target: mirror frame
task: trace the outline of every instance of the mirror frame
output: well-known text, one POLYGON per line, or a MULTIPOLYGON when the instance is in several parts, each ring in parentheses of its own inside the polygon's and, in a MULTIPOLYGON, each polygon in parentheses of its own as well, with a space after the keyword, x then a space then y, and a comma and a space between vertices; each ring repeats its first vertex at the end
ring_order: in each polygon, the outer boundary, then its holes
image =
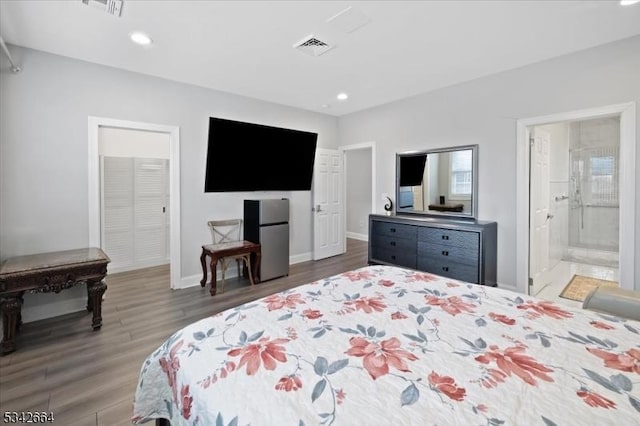
POLYGON ((395 215, 413 215, 433 217, 462 219, 477 220, 478 202, 478 144, 474 145, 469 145, 457 146, 419 151, 409 151, 396 153, 396 179, 395 184, 396 200, 395 215), (472 150, 472 196, 471 211, 468 215, 456 212, 444 212, 413 210, 398 210, 398 202, 400 198, 400 161, 402 157, 461 151, 462 150, 472 150))

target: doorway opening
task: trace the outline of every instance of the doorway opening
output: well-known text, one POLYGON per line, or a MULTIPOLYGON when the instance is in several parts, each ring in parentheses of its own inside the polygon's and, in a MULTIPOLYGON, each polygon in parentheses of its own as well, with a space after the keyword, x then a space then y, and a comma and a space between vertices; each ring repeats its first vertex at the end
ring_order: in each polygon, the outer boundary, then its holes
POLYGON ((530 159, 531 187, 530 204, 530 276, 532 283, 530 294, 545 298, 557 297, 574 276, 593 278, 617 284, 619 279, 619 183, 620 114, 609 117, 580 120, 535 126, 530 129, 532 138, 530 159))
MULTIPOLYGON (((568 284, 576 279, 630 289, 634 288, 635 179, 635 103, 613 106, 518 121, 518 290, 547 299, 557 299, 568 284)), ((573 302, 563 297, 563 303, 582 303, 577 301, 573 302)))
POLYGON ((346 212, 344 216, 345 242, 345 247, 349 247, 348 240, 369 241, 369 213, 376 213, 376 142, 365 142, 360 144, 347 145, 340 147, 344 160, 344 207, 346 212))
POLYGON ((345 239, 345 248, 347 239, 353 239, 363 241, 368 241, 368 215, 376 212, 376 171, 375 142, 366 142, 364 143, 344 146, 339 148, 343 152, 345 181, 344 186, 344 206, 346 214, 344 219, 345 239))
POLYGON ((112 258, 109 272, 117 272, 170 263, 170 288, 181 288, 180 263, 180 210, 179 131, 177 127, 95 117, 89 117, 89 240, 91 246, 103 248, 112 258))

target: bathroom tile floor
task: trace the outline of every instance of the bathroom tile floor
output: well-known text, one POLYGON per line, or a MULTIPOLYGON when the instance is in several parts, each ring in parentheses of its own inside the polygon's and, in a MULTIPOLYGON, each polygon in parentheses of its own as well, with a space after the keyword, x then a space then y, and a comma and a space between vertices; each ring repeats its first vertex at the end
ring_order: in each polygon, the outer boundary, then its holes
POLYGON ((619 277, 619 272, 618 268, 605 266, 592 265, 566 261, 560 261, 550 272, 551 282, 535 295, 540 298, 575 307, 582 307, 582 302, 573 301, 569 299, 561 298, 560 294, 575 274, 612 281, 618 281, 619 277))

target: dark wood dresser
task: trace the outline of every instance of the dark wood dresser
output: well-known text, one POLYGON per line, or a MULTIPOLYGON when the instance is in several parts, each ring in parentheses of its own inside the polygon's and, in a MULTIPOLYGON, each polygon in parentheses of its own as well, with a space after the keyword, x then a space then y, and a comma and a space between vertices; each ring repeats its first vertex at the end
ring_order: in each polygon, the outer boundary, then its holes
POLYGON ((452 220, 438 218, 403 216, 387 216, 371 214, 369 218, 369 241, 368 260, 369 264, 384 264, 401 266, 473 283, 492 286, 496 286, 497 254, 497 222, 452 220))

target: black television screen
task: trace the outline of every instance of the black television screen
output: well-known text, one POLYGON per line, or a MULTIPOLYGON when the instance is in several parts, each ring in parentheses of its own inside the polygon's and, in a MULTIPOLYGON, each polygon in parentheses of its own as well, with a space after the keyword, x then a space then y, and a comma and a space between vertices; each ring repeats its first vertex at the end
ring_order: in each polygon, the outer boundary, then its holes
POLYGON ((209 124, 208 147, 205 183, 205 192, 264 191, 270 190, 307 191, 311 189, 317 137, 314 133, 242 122, 211 117, 209 124))
POLYGON ((411 156, 404 156, 400 158, 400 186, 418 186, 422 184, 426 161, 426 155, 415 155, 411 156))

